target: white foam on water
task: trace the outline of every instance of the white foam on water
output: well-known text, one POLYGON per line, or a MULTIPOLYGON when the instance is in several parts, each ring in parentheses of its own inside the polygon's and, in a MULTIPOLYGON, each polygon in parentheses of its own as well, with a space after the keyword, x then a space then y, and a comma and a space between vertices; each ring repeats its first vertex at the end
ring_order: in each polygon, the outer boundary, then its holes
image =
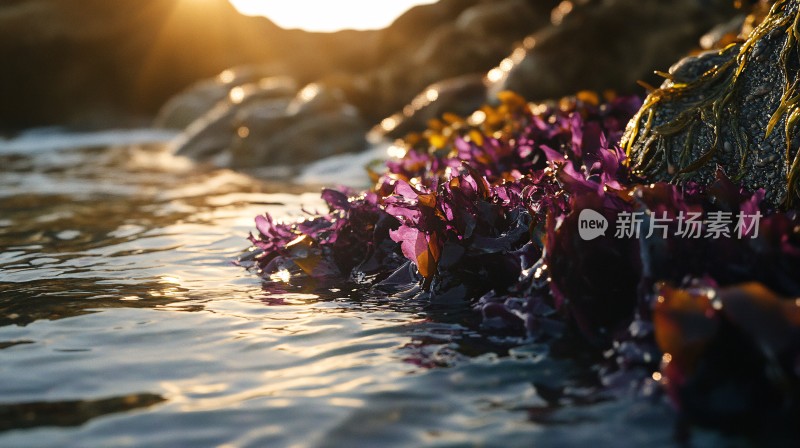
POLYGON ((10 139, 0 139, 0 154, 5 165, 0 173, 0 198, 11 197, 21 193, 45 195, 60 194, 83 198, 99 195, 110 195, 129 196, 142 193, 148 188, 154 189, 152 177, 171 173, 188 172, 193 166, 190 161, 166 153, 162 148, 177 136, 177 132, 150 128, 128 129, 115 129, 93 132, 75 132, 62 128, 52 127, 27 130, 10 139))
MULTIPOLYGON (((181 137, 180 132, 149 128, 131 129, 115 129, 93 132, 74 132, 55 127, 28 130, 10 139, 0 139, 0 156, 23 155, 33 168, 32 172, 3 174, 3 185, 15 189, 32 188, 38 192, 45 190, 51 193, 55 188, 54 183, 58 183, 60 188, 74 193, 109 189, 115 193, 129 194, 132 180, 119 182, 98 178, 100 173, 107 172, 112 167, 123 170, 125 179, 130 176, 129 170, 165 172, 189 172, 196 166, 189 158, 177 156, 170 150, 181 137), (163 150, 159 151, 142 148, 137 145, 163 143, 163 150), (103 150, 89 155, 81 150, 89 148, 97 148, 103 150), (124 156, 108 149, 125 148, 124 156)), ((299 169, 299 175, 293 177, 298 168, 280 167, 263 167, 258 169, 271 174, 255 176, 268 178, 283 177, 296 184, 310 186, 343 186, 353 188, 368 188, 371 183, 366 167, 373 164, 380 167, 388 157, 389 142, 380 141, 372 144, 364 152, 341 154, 312 162, 299 169)), ((216 166, 226 166, 224 162, 216 166)))
POLYGON ((59 128, 38 128, 26 131, 11 139, 0 139, 0 154, 28 154, 88 147, 131 145, 149 143, 166 143, 177 137, 180 133, 175 131, 147 128, 137 129, 117 129, 93 132, 72 132, 59 128))
POLYGON ((370 179, 365 168, 376 160, 385 161, 388 157, 387 149, 391 146, 389 142, 381 142, 373 145, 365 151, 358 153, 350 153, 333 156, 311 163, 304 168, 299 176, 293 180, 297 183, 307 185, 337 185, 356 188, 367 188, 370 184, 370 179))

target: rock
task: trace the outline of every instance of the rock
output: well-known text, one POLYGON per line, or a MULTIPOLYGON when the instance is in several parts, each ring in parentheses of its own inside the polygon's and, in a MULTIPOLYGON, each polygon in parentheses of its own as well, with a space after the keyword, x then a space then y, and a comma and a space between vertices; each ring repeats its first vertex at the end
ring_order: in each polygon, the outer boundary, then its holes
POLYGON ((260 114, 244 110, 239 112, 234 120, 236 131, 231 149, 231 166, 238 168, 268 165, 292 165, 304 163, 342 153, 362 151, 366 146, 365 134, 367 126, 354 106, 346 102, 342 90, 320 84, 312 83, 303 88, 287 106, 282 114, 274 116, 260 114))
POLYGON ((0 1, 0 56, 6 63, 0 74, 0 130, 55 124, 82 127, 143 125, 161 108, 156 122, 159 126, 180 127, 188 124, 223 98, 226 88, 269 76, 289 76, 302 85, 313 81, 340 85, 349 103, 355 104, 363 118, 374 123, 403 107, 427 86, 446 79, 489 70, 526 35, 549 24, 550 12, 559 0, 445 0, 413 8, 386 29, 374 31, 344 31, 326 34, 281 29, 265 18, 241 16, 226 0, 134 0, 66 2, 59 0, 0 1), (236 67, 232 81, 203 81, 230 67, 236 67), (183 91, 177 98, 160 108, 169 98, 183 91))
POLYGON ((745 23, 747 16, 744 14, 738 14, 728 21, 715 26, 700 38, 699 43, 703 50, 719 49, 736 42, 739 38, 740 33, 745 23))
POLYGON ((285 79, 267 78, 258 83, 247 84, 233 88, 228 99, 222 101, 190 125, 175 144, 177 153, 199 160, 209 161, 221 166, 248 168, 266 165, 294 165, 345 152, 356 152, 364 149, 366 125, 355 107, 345 101, 343 92, 339 89, 315 83, 307 85, 293 96, 278 95, 288 91, 288 85, 285 79))
POLYGON ((176 153, 185 156, 202 161, 212 161, 221 166, 228 166, 230 158, 229 153, 233 138, 239 127, 234 122, 235 117, 241 111, 260 116, 265 120, 285 116, 285 110, 290 102, 289 98, 253 102, 243 106, 234 104, 222 103, 213 108, 191 124, 173 144, 176 153))
POLYGON ((464 116, 470 114, 476 110, 485 102, 486 92, 485 80, 483 74, 471 74, 448 79, 431 85, 427 87, 400 111, 385 119, 371 131, 372 139, 388 138, 393 139, 400 138, 410 132, 417 132, 425 129, 429 120, 440 117, 446 112, 464 116))
POLYGON ((789 27, 797 20, 799 0, 779 0, 769 16, 752 32, 746 41, 727 48, 684 59, 672 67, 666 81, 648 96, 642 109, 629 125, 622 143, 629 153, 633 167, 651 180, 665 180, 682 183, 689 181, 707 184, 713 180, 716 166, 720 165, 732 179, 740 182, 749 190, 766 189, 766 199, 774 205, 794 206, 800 196, 797 123, 800 116, 800 107, 797 103, 800 62, 797 39, 789 27))
POLYGON ((513 43, 521 39, 530 32, 547 25, 549 21, 549 12, 554 2, 539 2, 537 7, 530 7, 528 2, 521 0, 504 0, 487 3, 480 3, 468 8, 458 15, 454 23, 439 27, 428 35, 427 39, 414 53, 412 62, 420 71, 415 75, 422 79, 426 85, 461 74, 484 71, 513 48, 513 43))
POLYGON ((485 73, 510 52, 519 41, 532 32, 549 24, 550 10, 559 2, 555 0, 518 0, 486 1, 444 0, 434 5, 414 8, 396 21, 391 27, 382 33, 377 59, 381 63, 369 76, 373 98, 363 108, 366 117, 378 120, 395 112, 430 85, 448 79, 479 72, 485 73))
POLYGON ((224 97, 194 120, 186 129, 175 144, 177 153, 199 160, 208 160, 219 156, 230 148, 233 136, 238 127, 234 122, 235 117, 245 111, 249 111, 270 117, 283 115, 297 91, 295 82, 288 78, 264 78, 258 82, 239 85, 229 88, 230 84, 206 83, 200 86, 200 95, 195 95, 189 92, 176 98, 173 107, 165 106, 162 115, 165 121, 181 119, 199 111, 190 110, 189 106, 193 102, 201 103, 205 100, 211 100, 223 91, 224 97), (178 115, 183 109, 184 115, 178 115), (215 85, 214 91, 209 87, 215 85))
MULTIPOLYGON (((224 165, 249 166, 260 164, 284 163, 283 158, 292 152, 275 149, 277 144, 303 148, 315 141, 320 147, 316 152, 309 149, 294 151, 303 160, 348 149, 355 150, 364 147, 364 136, 356 136, 354 131, 367 129, 367 124, 379 122, 386 124, 395 120, 396 128, 390 137, 424 127, 426 121, 447 111, 462 114, 469 114, 482 103, 487 93, 482 74, 513 48, 513 43, 528 34, 531 30, 549 23, 550 9, 558 1, 508 0, 498 1, 476 0, 443 0, 437 3, 413 8, 388 28, 380 31, 374 48, 365 47, 358 62, 351 60, 320 77, 310 86, 325 86, 306 100, 301 97, 311 91, 306 89, 284 111, 282 103, 266 102, 235 106, 228 100, 217 106, 238 82, 253 80, 240 74, 245 68, 239 68, 233 81, 217 78, 199 83, 176 97, 161 109, 157 123, 162 126, 179 127, 196 118, 179 143, 179 153, 203 160, 213 160, 224 165), (318 125, 300 123, 300 117, 316 117, 322 120, 318 125), (380 120, 401 107, 401 112, 392 119, 380 120), (297 145, 285 142, 288 135, 295 135, 297 145), (336 126, 341 127, 339 134, 332 130, 336 126), (331 138, 330 142, 321 141, 323 136, 331 138)), ((266 71, 250 70, 262 74, 266 71)))
POLYGON ((406 55, 418 48, 427 40, 433 30, 444 25, 451 24, 466 9, 478 3, 479 0, 441 0, 430 5, 421 5, 413 7, 396 19, 390 27, 382 31, 377 38, 376 61, 379 66, 392 62, 397 55, 406 55))
POLYGON ((178 129, 184 129, 211 109, 219 102, 228 99, 233 95, 237 97, 242 94, 242 100, 251 100, 256 98, 283 97, 294 95, 298 88, 297 84, 291 77, 268 77, 272 67, 258 67, 244 66, 226 70, 214 78, 200 81, 172 98, 160 109, 153 123, 155 127, 178 129), (255 96, 254 89, 258 92, 255 96), (241 90, 232 90, 236 88, 241 90))
POLYGON ((600 91, 612 88, 621 93, 636 93, 636 81, 645 80, 653 81, 653 70, 665 67, 697 46, 698 39, 713 26, 734 16, 736 12, 730 0, 679 0, 668 2, 657 0, 579 0, 562 2, 553 12, 553 25, 531 35, 507 58, 488 74, 493 85, 488 98, 493 99, 500 90, 514 90, 532 101, 556 98, 584 89, 600 91))
POLYGON ((359 152, 366 148, 365 132, 366 128, 363 121, 352 110, 353 114, 341 112, 325 112, 302 120, 290 120, 276 132, 273 123, 282 123, 280 119, 273 121, 250 123, 246 120, 242 120, 242 126, 238 129, 248 129, 248 133, 239 133, 233 142, 231 166, 235 168, 245 168, 268 165, 293 165, 306 163, 337 154, 359 152))

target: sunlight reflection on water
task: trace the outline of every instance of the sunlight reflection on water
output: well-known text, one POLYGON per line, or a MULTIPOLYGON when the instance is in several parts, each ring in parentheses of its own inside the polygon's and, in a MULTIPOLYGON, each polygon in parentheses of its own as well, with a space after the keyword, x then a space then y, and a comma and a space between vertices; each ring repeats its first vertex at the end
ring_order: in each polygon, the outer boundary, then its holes
POLYGON ((351 446, 431 445, 560 446, 591 442, 596 446, 620 446, 615 434, 624 430, 633 446, 660 444, 672 439, 667 425, 657 424, 668 413, 658 406, 636 417, 654 423, 631 427, 624 403, 604 403, 585 409, 564 409, 562 418, 574 422, 569 431, 558 425, 546 426, 529 422, 527 409, 544 405, 530 381, 562 376, 569 370, 565 362, 534 357, 493 355, 491 346, 455 316, 441 322, 417 305, 371 296, 348 285, 282 285, 264 289, 259 278, 231 263, 246 247, 254 216, 265 211, 287 220, 301 216, 300 207, 323 208, 317 193, 266 182, 229 171, 197 167, 164 153, 161 144, 133 146, 85 147, 0 155, 0 364, 0 442, 0 446, 351 446))

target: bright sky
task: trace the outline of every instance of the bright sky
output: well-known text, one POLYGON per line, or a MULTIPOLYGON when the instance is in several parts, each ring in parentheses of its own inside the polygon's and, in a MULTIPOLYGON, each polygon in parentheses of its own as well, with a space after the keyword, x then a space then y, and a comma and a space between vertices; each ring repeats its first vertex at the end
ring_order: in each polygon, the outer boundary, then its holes
POLYGON ((344 29, 379 29, 388 26, 400 15, 414 5, 434 3, 438 0, 229 0, 241 13, 249 15, 265 15, 278 25, 284 28, 299 28, 311 31, 329 32, 344 29))

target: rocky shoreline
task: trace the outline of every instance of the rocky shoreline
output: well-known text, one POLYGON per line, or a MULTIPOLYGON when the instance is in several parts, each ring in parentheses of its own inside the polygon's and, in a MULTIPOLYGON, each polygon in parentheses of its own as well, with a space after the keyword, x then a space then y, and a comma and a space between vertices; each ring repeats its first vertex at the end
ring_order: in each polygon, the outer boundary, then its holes
POLYGON ((798 0, 779 0, 758 18, 740 22, 753 25, 747 36, 717 39, 718 49, 683 60, 664 75, 668 80, 645 99, 586 91, 557 101, 533 103, 509 91, 499 92, 497 104, 483 106, 463 117, 449 112, 396 142, 402 156, 387 162, 371 190, 325 189, 322 194, 330 210, 297 222, 276 222, 268 215, 256 216, 252 252, 240 262, 263 276, 265 289, 309 282, 353 282, 389 300, 414 300, 434 306, 469 307, 481 316, 481 333, 509 341, 537 342, 566 357, 588 359, 600 385, 591 391, 572 391, 568 380, 542 386, 543 395, 575 402, 634 396, 637 400, 669 401, 677 411, 676 441, 690 443, 692 428, 710 428, 723 434, 732 445, 791 446, 799 436, 800 406, 800 216, 791 195, 797 192, 791 162, 795 157, 797 42, 800 37, 798 0), (777 153, 787 162, 763 161, 777 153))
POLYGON ((535 100, 557 98, 584 89, 613 89, 623 94, 637 92, 636 80, 656 81, 652 70, 662 69, 697 46, 699 38, 717 24, 742 14, 726 0, 663 2, 652 0, 634 1, 446 0, 413 8, 386 30, 322 34, 280 29, 267 19, 241 16, 224 0, 209 0, 189 6, 182 0, 154 0, 117 2, 35 0, 4 3, 0 8, 0 56, 8 62, 0 76, 6 79, 0 85, 0 126, 5 132, 33 126, 64 125, 86 129, 146 124, 162 109, 156 124, 184 129, 188 119, 169 119, 171 108, 182 99, 195 119, 212 109, 235 88, 273 77, 289 77, 298 85, 295 93, 311 82, 340 93, 343 102, 355 107, 366 130, 393 114, 407 123, 401 130, 422 130, 426 119, 406 115, 432 115, 447 110, 467 112, 507 87, 535 100), (433 97, 438 99, 414 108, 414 97, 433 97))
POLYGON ((586 89, 630 93, 638 91, 637 80, 655 80, 653 72, 695 48, 701 37, 717 23, 744 16, 726 0, 703 4, 690 0, 668 5, 656 1, 566 2, 541 2, 506 0, 502 3, 445 1, 412 9, 377 37, 378 51, 361 71, 342 66, 305 87, 303 77, 289 72, 277 79, 291 78, 297 85, 294 93, 285 90, 283 101, 249 101, 274 92, 257 86, 271 83, 271 67, 247 66, 225 71, 217 77, 199 83, 173 98, 160 112, 157 125, 181 128, 196 120, 177 149, 180 153, 234 167, 285 163, 274 148, 281 147, 297 155, 292 161, 302 163, 339 152, 362 151, 366 143, 360 136, 370 129, 372 138, 400 138, 407 132, 424 130, 428 121, 446 112, 466 114, 510 88, 534 101, 556 98, 586 89), (322 93, 329 103, 324 110, 299 116, 278 105, 305 102, 303 95, 309 91, 322 93), (296 129, 271 138, 277 123, 296 129), (247 93, 245 101, 239 101, 243 91, 247 93), (325 140, 340 143, 325 146, 325 140))

